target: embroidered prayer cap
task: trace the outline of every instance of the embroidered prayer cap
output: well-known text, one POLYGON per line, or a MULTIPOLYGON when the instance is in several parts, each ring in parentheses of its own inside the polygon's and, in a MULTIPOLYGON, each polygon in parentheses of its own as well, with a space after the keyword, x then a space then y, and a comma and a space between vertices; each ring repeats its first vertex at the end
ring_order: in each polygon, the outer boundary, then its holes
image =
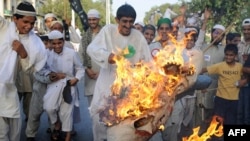
POLYGON ((100 16, 99 11, 98 11, 95 9, 90 9, 87 14, 88 18, 98 18, 99 20, 100 16))
POLYGON ((250 25, 250 18, 246 18, 248 19, 244 19, 242 23, 242 26, 245 26, 250 25))
POLYGON ((59 39, 63 38, 63 34, 61 32, 57 30, 55 30, 51 31, 48 35, 48 38, 51 40, 55 39, 59 39))
POLYGON ((36 11, 32 4, 26 1, 22 1, 21 4, 20 2, 16 8, 16 14, 22 15, 25 16, 36 16, 36 11))
POLYGON ((220 30, 225 31, 225 27, 223 25, 217 24, 212 28, 215 29, 222 29, 220 30))
POLYGON ((166 18, 162 18, 158 20, 157 24, 158 28, 161 24, 165 23, 169 25, 171 27, 172 26, 171 23, 172 23, 170 19, 166 18))
POLYGON ((56 19, 57 19, 56 15, 52 13, 47 13, 44 17, 45 20, 48 18, 52 17, 56 19))
POLYGON ((140 25, 143 27, 146 25, 142 22, 136 22, 135 25, 139 24, 140 25))
POLYGON ((56 20, 57 21, 52 21, 50 27, 50 28, 54 26, 52 25, 55 25, 57 23, 61 25, 62 27, 63 25, 64 24, 60 21, 56 20))

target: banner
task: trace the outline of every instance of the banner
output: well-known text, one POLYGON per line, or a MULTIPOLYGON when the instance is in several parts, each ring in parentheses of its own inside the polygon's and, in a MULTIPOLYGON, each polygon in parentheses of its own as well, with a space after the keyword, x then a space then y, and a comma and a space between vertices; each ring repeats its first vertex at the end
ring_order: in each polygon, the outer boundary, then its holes
POLYGON ((84 31, 86 31, 88 28, 89 27, 87 19, 87 15, 85 11, 83 10, 80 0, 69 0, 70 5, 71 7, 75 12, 76 13, 77 13, 80 18, 81 22, 83 26, 84 31))

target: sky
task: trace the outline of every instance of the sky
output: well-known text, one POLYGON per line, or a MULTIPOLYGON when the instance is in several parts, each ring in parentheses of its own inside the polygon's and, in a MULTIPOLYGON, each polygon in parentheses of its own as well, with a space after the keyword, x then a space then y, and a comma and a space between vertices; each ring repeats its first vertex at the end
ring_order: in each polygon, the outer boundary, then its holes
POLYGON ((133 6, 136 11, 137 15, 136 22, 143 21, 144 16, 145 18, 145 13, 149 11, 150 11, 151 8, 155 6, 159 6, 163 4, 168 3, 173 4, 178 3, 178 0, 113 0, 112 9, 112 14, 115 15, 116 15, 116 12, 118 8, 119 7, 124 4, 127 3, 133 6))

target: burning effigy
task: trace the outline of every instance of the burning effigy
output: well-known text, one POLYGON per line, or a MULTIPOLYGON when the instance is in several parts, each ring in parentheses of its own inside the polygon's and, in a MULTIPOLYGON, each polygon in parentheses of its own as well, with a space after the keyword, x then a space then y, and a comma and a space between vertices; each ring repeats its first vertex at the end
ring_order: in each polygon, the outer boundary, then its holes
POLYGON ((175 101, 175 96, 191 87, 194 83, 201 68, 202 60, 202 53, 194 51, 188 61, 185 61, 183 57, 183 50, 185 46, 184 42, 174 42, 172 46, 166 47, 158 52, 155 59, 148 63, 142 61, 132 65, 124 56, 116 56, 116 78, 111 87, 112 92, 107 99, 107 103, 104 109, 100 113, 100 120, 108 127, 107 132, 107 137, 109 141, 144 141, 148 139, 163 127, 170 115, 175 101))

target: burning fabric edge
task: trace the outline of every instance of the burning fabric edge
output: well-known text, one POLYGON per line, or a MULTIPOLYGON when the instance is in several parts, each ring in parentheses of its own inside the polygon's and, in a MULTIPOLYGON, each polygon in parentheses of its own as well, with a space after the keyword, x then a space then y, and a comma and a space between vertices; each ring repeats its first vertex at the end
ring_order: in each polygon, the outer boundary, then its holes
POLYGON ((131 67, 131 64, 122 57, 118 57, 116 61, 117 67, 117 76, 112 86, 112 94, 107 100, 108 102, 106 108, 100 112, 100 119, 104 124, 108 126, 107 135, 109 141, 143 141, 147 140, 159 130, 160 126, 165 124, 171 113, 175 100, 175 96, 191 87, 194 83, 200 71, 202 62, 202 52, 194 50, 192 53, 191 60, 190 58, 188 68, 185 68, 184 61, 180 52, 181 51, 171 51, 162 49, 157 55, 157 57, 152 64, 146 64, 141 62, 131 67))

